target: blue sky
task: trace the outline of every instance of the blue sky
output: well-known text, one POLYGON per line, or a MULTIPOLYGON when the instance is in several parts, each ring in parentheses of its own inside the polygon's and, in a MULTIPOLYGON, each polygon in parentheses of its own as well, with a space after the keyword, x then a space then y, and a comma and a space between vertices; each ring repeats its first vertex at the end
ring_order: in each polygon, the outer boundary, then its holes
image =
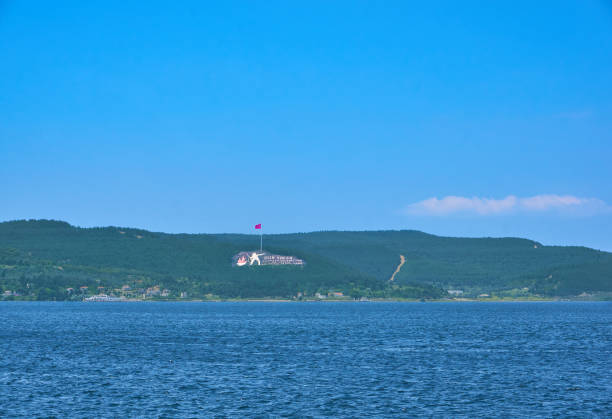
POLYGON ((0 220, 31 218, 63 219, 79 226, 121 225, 168 232, 253 232, 253 224, 262 222, 266 233, 325 230, 417 229, 444 236, 522 236, 548 244, 583 245, 612 251, 612 5, 601 1, 549 2, 437 2, 431 5, 408 2, 147 2, 4 2, 0 3, 0 220))

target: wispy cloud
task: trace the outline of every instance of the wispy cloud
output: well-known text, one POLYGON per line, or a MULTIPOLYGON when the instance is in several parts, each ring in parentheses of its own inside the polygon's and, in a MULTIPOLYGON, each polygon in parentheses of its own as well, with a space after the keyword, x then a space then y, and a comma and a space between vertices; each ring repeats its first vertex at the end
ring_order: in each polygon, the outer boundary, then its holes
POLYGON ((410 215, 418 215, 441 216, 464 213, 485 216, 519 213, 541 213, 553 211, 576 215, 593 215, 604 212, 608 212, 612 210, 604 201, 594 198, 583 198, 567 195, 544 194, 528 197, 519 197, 512 195, 499 199, 476 197, 447 196, 440 199, 434 197, 408 205, 403 212, 410 215))

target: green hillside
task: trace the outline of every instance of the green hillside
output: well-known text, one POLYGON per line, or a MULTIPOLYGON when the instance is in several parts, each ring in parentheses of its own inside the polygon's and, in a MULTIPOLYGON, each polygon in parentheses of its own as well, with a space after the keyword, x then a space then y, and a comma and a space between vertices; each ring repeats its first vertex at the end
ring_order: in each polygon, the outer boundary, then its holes
POLYGON ((5 298, 50 299, 77 299, 99 292, 109 292, 126 285, 135 296, 157 286, 168 291, 167 298, 177 298, 182 294, 191 298, 219 297, 232 298, 293 297, 300 291, 308 295, 337 291, 356 297, 439 298, 447 295, 445 289, 461 289, 467 297, 489 292, 504 295, 574 296, 582 293, 612 292, 612 254, 581 247, 544 246, 531 240, 511 238, 481 238, 475 239, 439 237, 415 231, 331 232, 302 233, 264 236, 265 249, 273 253, 298 256, 308 263, 302 267, 291 266, 231 267, 231 257, 240 251, 257 249, 258 236, 229 234, 167 234, 127 228, 78 228, 60 221, 32 220, 0 223, 0 292, 10 291, 5 298), (399 263, 400 255, 406 256, 406 262, 391 284, 388 280, 399 263))

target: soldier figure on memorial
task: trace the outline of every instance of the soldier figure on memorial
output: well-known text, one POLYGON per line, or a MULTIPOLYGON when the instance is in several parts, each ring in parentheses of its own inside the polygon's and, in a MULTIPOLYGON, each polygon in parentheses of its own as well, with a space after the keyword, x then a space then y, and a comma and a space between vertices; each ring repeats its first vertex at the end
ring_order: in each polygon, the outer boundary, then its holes
POLYGON ((259 257, 264 255, 264 253, 261 253, 259 254, 255 252, 253 252, 249 257, 249 265, 253 265, 256 261, 258 265, 262 265, 261 264, 259 257))

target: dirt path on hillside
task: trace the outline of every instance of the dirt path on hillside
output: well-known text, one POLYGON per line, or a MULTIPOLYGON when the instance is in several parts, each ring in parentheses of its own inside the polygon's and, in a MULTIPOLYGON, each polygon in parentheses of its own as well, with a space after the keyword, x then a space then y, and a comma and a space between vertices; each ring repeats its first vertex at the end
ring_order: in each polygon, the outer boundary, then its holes
POLYGON ((400 255, 400 262, 396 269, 389 280, 390 281, 394 281, 394 279, 397 273, 399 273, 400 270, 404 264, 406 260, 405 256, 404 255, 400 255))

